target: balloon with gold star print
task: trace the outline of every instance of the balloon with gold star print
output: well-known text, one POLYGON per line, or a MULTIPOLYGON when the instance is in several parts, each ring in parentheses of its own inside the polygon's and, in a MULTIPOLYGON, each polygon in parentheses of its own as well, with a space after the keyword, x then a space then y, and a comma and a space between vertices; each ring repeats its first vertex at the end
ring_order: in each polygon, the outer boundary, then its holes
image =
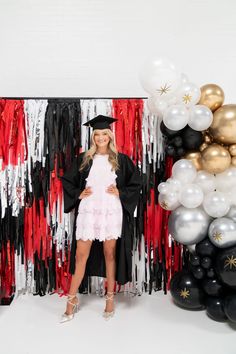
POLYGON ((235 247, 231 247, 224 249, 220 250, 217 254, 216 259, 216 271, 218 276, 222 283, 226 285, 232 289, 236 289, 236 247, 234 246, 235 247))
POLYGON ((178 306, 189 309, 205 309, 204 300, 205 296, 203 290, 199 286, 197 281, 189 271, 184 270, 179 272, 175 273, 171 280, 170 289, 171 294, 174 301, 178 306))

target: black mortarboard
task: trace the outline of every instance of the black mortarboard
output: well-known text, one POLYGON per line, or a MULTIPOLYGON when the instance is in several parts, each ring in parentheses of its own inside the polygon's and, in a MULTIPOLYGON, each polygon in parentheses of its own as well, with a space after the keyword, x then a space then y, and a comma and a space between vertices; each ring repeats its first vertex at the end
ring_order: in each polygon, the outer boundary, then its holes
POLYGON ((110 124, 118 120, 118 119, 113 118, 111 117, 100 115, 99 115, 94 118, 83 124, 83 125, 88 126, 93 128, 93 130, 96 129, 111 129, 110 126, 110 124))

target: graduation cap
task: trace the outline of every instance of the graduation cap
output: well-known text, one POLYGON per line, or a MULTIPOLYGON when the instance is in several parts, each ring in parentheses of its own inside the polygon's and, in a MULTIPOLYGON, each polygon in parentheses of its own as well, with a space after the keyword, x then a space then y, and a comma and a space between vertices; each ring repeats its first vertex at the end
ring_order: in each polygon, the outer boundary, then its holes
POLYGON ((84 125, 90 127, 94 128, 92 129, 111 129, 110 126, 110 124, 118 120, 118 119, 113 118, 111 117, 100 115, 99 115, 94 118, 83 124, 84 125))

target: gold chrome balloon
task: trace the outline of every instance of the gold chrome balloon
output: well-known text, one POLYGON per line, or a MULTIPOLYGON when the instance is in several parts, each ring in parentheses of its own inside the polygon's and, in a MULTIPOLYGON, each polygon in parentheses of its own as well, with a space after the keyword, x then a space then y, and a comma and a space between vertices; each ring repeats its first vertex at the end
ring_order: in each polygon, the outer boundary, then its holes
POLYGON ((210 144, 212 141, 212 137, 210 135, 206 134, 205 133, 204 138, 205 143, 210 144))
POLYGON ((229 152, 231 155, 232 156, 236 156, 236 144, 233 144, 229 146, 229 152))
POLYGON ((200 152, 201 152, 209 146, 210 145, 206 143, 202 143, 199 148, 200 152))
POLYGON ((223 106, 216 110, 213 116, 213 121, 209 129, 210 132, 216 142, 227 144, 232 144, 236 143, 236 105, 234 104, 229 104, 223 106))
POLYGON ((201 170, 203 169, 201 161, 201 153, 198 151, 191 151, 193 152, 189 152, 185 155, 184 159, 185 158, 189 160, 191 160, 191 161, 194 165, 197 170, 201 170))
POLYGON ((221 88, 221 87, 215 84, 206 84, 200 88, 201 90, 201 95, 200 100, 198 103, 198 104, 202 104, 208 107, 213 112, 219 108, 220 107, 221 107, 224 101, 224 92, 221 88))
POLYGON ((233 156, 231 159, 231 163, 235 168, 236 166, 236 156, 233 156))
POLYGON ((202 165, 203 169, 210 173, 216 174, 219 173, 223 172, 225 170, 230 166, 231 162, 231 157, 227 149, 226 150, 223 146, 216 144, 212 144, 202 151, 202 165))

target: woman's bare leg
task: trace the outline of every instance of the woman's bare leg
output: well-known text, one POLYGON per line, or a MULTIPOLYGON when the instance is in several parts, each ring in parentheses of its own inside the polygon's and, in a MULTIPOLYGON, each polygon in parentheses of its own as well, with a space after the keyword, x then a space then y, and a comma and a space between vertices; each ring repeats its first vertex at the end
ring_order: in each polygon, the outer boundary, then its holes
MULTIPOLYGON (((84 276, 86 264, 88 259, 92 243, 90 240, 86 241, 81 240, 77 240, 76 259, 75 269, 75 273, 72 276, 69 293, 71 295, 76 295, 79 287, 81 283, 84 276)), ((72 313, 73 305, 67 303, 66 314, 69 314, 68 315, 72 313)), ((70 302, 75 303, 76 303, 76 298, 75 298, 70 302)))
MULTIPOLYGON (((104 241, 103 246, 104 253, 106 266, 107 289, 107 292, 112 292, 114 291, 115 279, 115 274, 116 264, 115 259, 116 245, 116 241, 117 240, 113 239, 112 240, 108 240, 104 241)), ((113 300, 107 300, 106 303, 106 307, 104 311, 109 312, 113 311, 114 307, 114 303, 113 300)))

